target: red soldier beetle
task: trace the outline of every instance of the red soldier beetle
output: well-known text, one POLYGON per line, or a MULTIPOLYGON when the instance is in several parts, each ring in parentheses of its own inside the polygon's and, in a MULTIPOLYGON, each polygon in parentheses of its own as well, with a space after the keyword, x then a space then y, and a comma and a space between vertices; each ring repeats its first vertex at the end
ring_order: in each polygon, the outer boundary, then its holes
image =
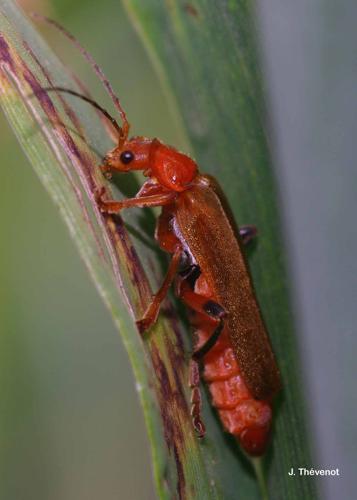
POLYGON ((155 237, 161 248, 172 255, 165 279, 143 316, 137 323, 140 332, 144 333, 155 323, 163 300, 174 281, 177 296, 186 304, 191 312, 191 322, 196 330, 197 342, 192 354, 190 365, 191 409, 193 425, 200 438, 204 436, 205 428, 201 418, 200 365, 203 365, 203 377, 207 383, 215 406, 225 429, 236 437, 245 451, 252 456, 261 456, 266 448, 271 428, 273 396, 280 390, 280 375, 255 295, 251 278, 244 255, 243 245, 255 236, 256 231, 253 226, 244 226, 237 230, 229 208, 217 181, 212 176, 200 174, 196 161, 155 138, 137 137, 129 138, 130 126, 125 113, 109 82, 93 59, 76 39, 54 21, 45 19, 56 27, 75 44, 92 66, 107 90, 121 116, 121 127, 111 115, 88 96, 63 87, 52 87, 45 90, 65 92, 81 98, 93 106, 110 121, 116 135, 117 145, 106 155, 100 168, 108 176, 112 171, 125 172, 140 170, 148 178, 134 198, 120 200, 105 200, 105 189, 97 194, 97 201, 102 213, 113 214, 130 207, 163 207, 157 222, 155 237))

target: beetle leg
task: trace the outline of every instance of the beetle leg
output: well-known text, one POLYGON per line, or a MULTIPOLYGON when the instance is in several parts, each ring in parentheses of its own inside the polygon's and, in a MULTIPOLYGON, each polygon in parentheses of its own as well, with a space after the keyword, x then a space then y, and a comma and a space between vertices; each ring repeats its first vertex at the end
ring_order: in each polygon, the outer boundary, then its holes
POLYGON ((201 417, 202 399, 199 386, 200 382, 200 367, 199 362, 208 351, 214 346, 220 335, 223 329, 224 323, 223 318, 220 318, 219 324, 204 345, 197 349, 195 347, 190 361, 189 372, 189 386, 191 389, 191 396, 190 400, 191 404, 191 414, 193 427, 197 433, 199 438, 205 437, 205 426, 201 417))
POLYGON ((221 319, 220 317, 218 326, 216 327, 214 331, 203 345, 199 348, 194 350, 192 357, 193 359, 198 360, 202 359, 212 348, 216 343, 219 338, 221 333, 222 333, 224 326, 224 321, 222 317, 221 319))
POLYGON ((203 422, 201 417, 202 399, 200 390, 199 386, 200 382, 200 372, 199 365, 198 361, 192 358, 190 361, 189 370, 189 386, 191 389, 191 396, 190 400, 191 404, 191 411, 192 423, 195 430, 198 435, 198 437, 203 438, 205 434, 205 426, 203 422))
POLYGON ((242 240, 243 244, 246 244, 256 237, 257 233, 257 229, 256 226, 252 225, 244 225, 239 227, 239 234, 242 240))
POLYGON ((226 314, 226 312, 222 306, 218 303, 202 295, 200 295, 191 290, 189 282, 185 280, 177 283, 177 288, 176 292, 179 297, 183 300, 188 307, 194 311, 204 315, 213 320, 213 321, 217 321, 224 318, 226 314))
POLYGON ((97 202, 102 213, 113 214, 117 213, 124 208, 135 207, 150 207, 163 206, 168 204, 172 202, 176 196, 176 192, 167 192, 149 196, 145 196, 126 199, 120 201, 112 200, 103 200, 104 193, 102 189, 97 195, 97 202))
POLYGON ((163 282, 160 288, 157 293, 153 296, 152 301, 149 305, 142 319, 137 322, 138 330, 142 333, 151 327, 155 322, 157 318, 159 312, 160 306, 167 294, 170 286, 175 278, 180 261, 182 250, 180 247, 177 247, 172 257, 167 273, 163 282))
POLYGON ((215 329, 203 346, 193 353, 193 356, 197 359, 204 356, 214 345, 218 339, 224 327, 224 320, 227 314, 224 308, 220 304, 209 298, 192 291, 192 285, 195 286, 195 282, 197 278, 197 269, 199 270, 198 266, 192 265, 188 273, 184 278, 178 279, 176 287, 176 293, 189 308, 197 313, 204 316, 209 324, 213 326, 217 325, 215 329))
POLYGON ((191 412, 193 427, 201 439, 205 433, 205 427, 201 417, 202 398, 199 387, 200 379, 200 362, 205 355, 213 348, 224 328, 224 320, 226 316, 226 311, 221 305, 208 297, 194 292, 194 289, 200 277, 200 268, 196 265, 192 265, 187 269, 181 273, 176 287, 177 295, 187 304, 190 309, 196 312, 199 318, 198 328, 204 328, 211 332, 209 338, 199 347, 195 346, 191 357, 189 371, 189 386, 191 389, 191 412))

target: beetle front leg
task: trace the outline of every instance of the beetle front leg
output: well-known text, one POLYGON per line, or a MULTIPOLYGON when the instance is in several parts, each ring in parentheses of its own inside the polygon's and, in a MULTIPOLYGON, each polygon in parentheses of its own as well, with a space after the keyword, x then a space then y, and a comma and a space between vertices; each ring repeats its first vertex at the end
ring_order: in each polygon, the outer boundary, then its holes
POLYGON ((114 200, 104 200, 103 197, 105 193, 105 187, 97 193, 96 200, 100 209, 102 213, 111 214, 115 214, 122 210, 123 208, 138 207, 142 208, 147 207, 152 207, 163 206, 172 203, 172 202, 176 196, 176 192, 171 192, 159 193, 154 195, 131 198, 118 201, 114 200))

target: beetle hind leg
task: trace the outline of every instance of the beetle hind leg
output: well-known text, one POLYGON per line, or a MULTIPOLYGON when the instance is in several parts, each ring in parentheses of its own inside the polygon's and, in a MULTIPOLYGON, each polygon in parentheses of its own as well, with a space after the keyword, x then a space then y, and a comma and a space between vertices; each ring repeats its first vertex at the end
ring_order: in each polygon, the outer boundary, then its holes
MULTIPOLYGON (((222 317, 219 318, 219 323, 207 340, 201 347, 194 349, 190 362, 189 371, 189 386, 191 389, 191 414, 193 426, 199 438, 203 438, 205 434, 205 426, 203 422, 201 414, 202 406, 202 398, 200 388, 200 362, 203 358, 212 348, 216 343, 224 327, 224 321, 223 316, 226 315, 222 312, 222 317)), ((222 307, 221 311, 223 311, 222 307)))
POLYGON ((191 389, 191 414, 193 427, 197 434, 199 438, 203 438, 205 434, 205 426, 201 417, 202 401, 201 393, 199 385, 200 385, 200 369, 198 361, 192 357, 190 361, 189 370, 189 386, 191 389))
POLYGON ((200 348, 194 350, 192 357, 193 359, 198 360, 202 359, 214 346, 218 340, 223 330, 224 325, 224 321, 221 317, 217 326, 213 332, 206 341, 200 348))

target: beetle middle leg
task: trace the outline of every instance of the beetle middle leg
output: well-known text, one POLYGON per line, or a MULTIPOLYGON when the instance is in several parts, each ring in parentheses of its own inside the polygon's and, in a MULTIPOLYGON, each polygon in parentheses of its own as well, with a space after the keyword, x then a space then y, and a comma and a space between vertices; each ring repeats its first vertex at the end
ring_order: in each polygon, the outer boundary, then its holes
POLYGON ((163 282, 160 288, 157 293, 153 296, 152 301, 146 310, 142 319, 137 321, 137 325, 140 333, 142 333, 151 327, 155 322, 157 318, 160 308, 162 302, 165 298, 172 283, 177 273, 177 270, 179 266, 182 253, 182 249, 179 247, 177 247, 172 257, 167 273, 163 282))
MULTIPOLYGON (((159 290, 153 297, 151 302, 146 310, 142 319, 136 322, 141 333, 150 328, 156 321, 162 301, 164 300, 173 281, 178 271, 182 257, 184 252, 179 241, 172 231, 172 214, 169 208, 164 207, 158 219, 155 233, 155 237, 162 249, 172 254, 172 256, 166 276, 159 290)), ((149 182, 146 183, 147 189, 143 189, 139 192, 140 198, 142 194, 146 196, 150 191, 155 193, 155 186, 151 186, 149 182)))

